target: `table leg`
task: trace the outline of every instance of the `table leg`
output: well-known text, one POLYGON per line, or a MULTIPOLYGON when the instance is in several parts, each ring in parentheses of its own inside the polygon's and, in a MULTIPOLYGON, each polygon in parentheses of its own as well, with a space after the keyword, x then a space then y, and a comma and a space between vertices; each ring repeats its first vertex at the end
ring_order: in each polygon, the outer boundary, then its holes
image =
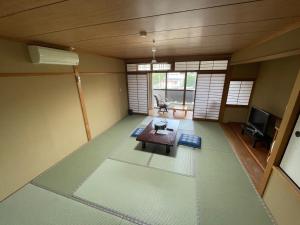
POLYGON ((142 148, 145 149, 146 148, 146 144, 143 140, 142 142, 142 148))
POLYGON ((170 152, 170 146, 168 145, 166 145, 166 153, 169 154, 170 152))
POLYGON ((173 116, 175 116, 176 110, 177 109, 173 109, 173 116))
POLYGON ((187 115, 187 110, 185 110, 185 118, 187 115))

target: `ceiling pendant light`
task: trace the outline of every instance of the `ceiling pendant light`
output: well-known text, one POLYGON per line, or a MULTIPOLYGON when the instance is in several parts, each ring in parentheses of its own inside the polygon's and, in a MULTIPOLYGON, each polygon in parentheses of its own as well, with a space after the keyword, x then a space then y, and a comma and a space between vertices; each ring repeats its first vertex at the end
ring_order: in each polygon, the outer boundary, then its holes
POLYGON ((155 40, 153 39, 152 55, 152 61, 151 62, 152 64, 157 63, 155 56, 156 53, 155 40))

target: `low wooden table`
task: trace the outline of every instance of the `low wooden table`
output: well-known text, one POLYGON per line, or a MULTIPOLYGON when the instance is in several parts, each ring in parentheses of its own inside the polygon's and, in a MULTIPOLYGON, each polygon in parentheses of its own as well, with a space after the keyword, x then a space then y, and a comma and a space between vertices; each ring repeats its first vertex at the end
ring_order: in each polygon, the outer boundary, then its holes
POLYGON ((174 117, 177 110, 182 111, 184 111, 185 115, 185 117, 186 117, 188 109, 189 108, 185 105, 176 105, 170 108, 173 110, 173 115, 174 117))
POLYGON ((164 121, 164 119, 159 118, 155 118, 150 122, 144 130, 136 139, 137 141, 141 141, 142 143, 142 147, 146 149, 146 143, 150 143, 164 145, 166 146, 166 153, 170 153, 170 147, 174 146, 176 141, 176 136, 179 124, 179 121, 175 120, 168 120, 167 118, 167 125, 166 130, 168 130, 168 134, 157 134, 154 128, 154 124, 160 121, 164 121), (171 129, 174 131, 169 130, 167 129, 171 129))

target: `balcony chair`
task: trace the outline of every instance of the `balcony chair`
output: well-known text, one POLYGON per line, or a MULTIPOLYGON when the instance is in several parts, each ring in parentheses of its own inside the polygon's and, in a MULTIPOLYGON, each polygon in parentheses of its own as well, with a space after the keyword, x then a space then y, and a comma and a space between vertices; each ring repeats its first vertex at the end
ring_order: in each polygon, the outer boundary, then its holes
POLYGON ((159 112, 164 112, 162 113, 167 112, 168 112, 168 103, 166 101, 168 100, 164 99, 166 100, 159 99, 157 95, 154 95, 156 102, 157 106, 159 109, 158 113, 159 112))

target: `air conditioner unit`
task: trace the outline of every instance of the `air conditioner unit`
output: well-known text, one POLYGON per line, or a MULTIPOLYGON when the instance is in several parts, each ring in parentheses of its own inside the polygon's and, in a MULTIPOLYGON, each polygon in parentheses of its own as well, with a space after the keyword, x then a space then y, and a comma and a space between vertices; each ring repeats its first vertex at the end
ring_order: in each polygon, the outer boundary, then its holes
POLYGON ((67 65, 78 65, 79 63, 79 57, 77 53, 70 51, 61 50, 38 46, 37 46, 32 45, 28 46, 30 56, 33 63, 38 64, 48 64, 67 65))

